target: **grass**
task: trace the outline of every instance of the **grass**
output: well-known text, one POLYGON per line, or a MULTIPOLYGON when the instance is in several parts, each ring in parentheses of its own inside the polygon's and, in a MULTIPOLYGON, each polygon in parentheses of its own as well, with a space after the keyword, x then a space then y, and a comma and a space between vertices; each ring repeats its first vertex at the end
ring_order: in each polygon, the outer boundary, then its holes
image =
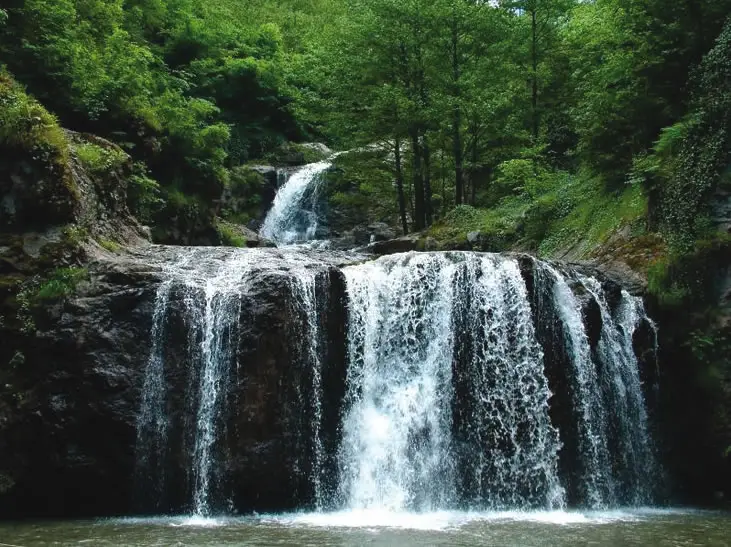
POLYGON ((518 189, 515 195, 506 195, 490 208, 476 208, 466 205, 458 206, 428 230, 427 235, 435 238, 442 247, 448 248, 466 244, 467 233, 480 231, 480 246, 481 250, 498 251, 516 249, 533 251, 540 256, 554 257, 571 249, 578 258, 587 257, 623 227, 639 225, 639 220, 646 218, 647 201, 639 185, 628 185, 617 193, 606 192, 601 179, 559 172, 550 177, 551 184, 547 184, 544 179, 532 195, 522 188, 518 189))
POLYGON ((117 253, 122 248, 120 244, 112 240, 108 239, 100 238, 98 241, 99 245, 106 250, 113 253, 117 253))
POLYGON ((224 221, 219 220, 216 225, 216 229, 219 235, 222 245, 236 247, 246 247, 247 243, 247 239, 241 233, 237 232, 234 226, 224 221))
POLYGON ((578 179, 568 191, 569 195, 576 199, 570 200, 577 205, 571 207, 567 214, 551 223, 546 237, 538 246, 538 255, 551 256, 562 250, 577 247, 576 254, 580 257, 587 257, 599 246, 605 242, 620 229, 646 217, 647 209, 647 201, 639 185, 628 185, 620 193, 608 193, 604 191, 602 181, 595 179, 578 179))
POLYGON ((127 162, 128 156, 122 151, 117 149, 104 147, 91 143, 74 144, 74 150, 79 160, 83 166, 90 174, 99 176, 116 170, 127 162))

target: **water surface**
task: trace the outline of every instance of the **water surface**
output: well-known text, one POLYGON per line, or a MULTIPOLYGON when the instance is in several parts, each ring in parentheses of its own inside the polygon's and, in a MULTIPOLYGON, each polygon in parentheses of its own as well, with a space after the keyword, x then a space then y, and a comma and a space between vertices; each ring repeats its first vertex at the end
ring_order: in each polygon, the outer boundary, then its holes
POLYGON ((142 518, 0 524, 0 544, 20 547, 81 545, 135 547, 162 546, 350 546, 362 545, 449 546, 496 545, 502 546, 585 545, 610 546, 631 545, 662 546, 731 545, 731 514, 705 511, 642 509, 601 512, 466 513, 446 512, 414 514, 371 511, 280 515, 211 519, 192 517, 142 518))

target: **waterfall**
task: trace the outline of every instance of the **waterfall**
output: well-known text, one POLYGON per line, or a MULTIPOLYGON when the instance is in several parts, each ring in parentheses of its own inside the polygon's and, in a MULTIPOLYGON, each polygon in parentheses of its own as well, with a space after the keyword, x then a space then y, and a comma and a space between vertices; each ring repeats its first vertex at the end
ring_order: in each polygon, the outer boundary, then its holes
POLYGON ((636 333, 650 340, 654 325, 647 317, 640 298, 572 270, 525 257, 466 252, 405 253, 340 267, 343 256, 292 248, 288 249, 180 249, 165 268, 155 296, 149 357, 142 387, 137 442, 138 479, 158 496, 153 508, 165 510, 165 493, 174 488, 197 515, 208 516, 247 493, 246 473, 268 459, 273 442, 278 444, 274 465, 286 464, 287 474, 279 483, 300 506, 376 511, 497 510, 550 510, 574 506, 600 508, 651 503, 657 471, 639 360, 634 349, 636 333), (276 328, 282 339, 266 341, 266 361, 248 363, 257 353, 263 328, 276 328), (166 464, 186 465, 181 487, 166 464), (266 407, 273 420, 260 422, 255 413, 266 407), (258 443, 257 453, 246 453, 248 443, 258 443))
POLYGON ((407 258, 384 259, 345 269, 351 312, 349 327, 351 364, 348 373, 348 400, 351 407, 344 419, 341 461, 341 489, 348 506, 353 508, 416 509, 427 510, 444 506, 453 497, 450 446, 451 356, 453 348, 453 332, 451 325, 454 266, 446 257, 439 255, 417 255, 407 258))
POLYGON ((323 161, 303 166, 293 174, 289 178, 276 194, 273 204, 265 219, 260 231, 262 236, 279 244, 288 244, 315 239, 318 227, 318 191, 324 172, 332 166, 331 162, 323 161))
POLYGON ((166 465, 177 459, 171 453, 171 443, 185 451, 188 507, 197 515, 208 516, 228 503, 229 489, 227 471, 231 457, 227 426, 230 416, 231 393, 236 384, 246 381, 246 363, 239 363, 241 320, 245 301, 258 283, 284 276, 292 300, 291 315, 301 317, 300 343, 293 356, 301 361, 307 385, 296 386, 299 407, 292 409, 303 416, 301 470, 311 484, 315 506, 321 507, 324 502, 325 451, 321 424, 323 420, 322 354, 323 350, 318 283, 318 274, 324 266, 322 262, 300 253, 252 249, 184 249, 176 250, 175 258, 162 270, 163 279, 156 292, 151 330, 151 347, 143 383, 137 427, 136 460, 138 487, 155 496, 147 508, 164 509, 166 490, 181 488, 166 477, 166 465), (171 392, 169 383, 179 370, 185 378, 183 415, 176 425, 184 427, 179 440, 170 439, 170 404, 181 397, 171 392), (167 340, 172 336, 185 347, 172 347, 167 340))
POLYGON ((565 277, 550 265, 541 264, 538 271, 539 279, 547 275, 552 283, 552 304, 557 313, 564 335, 565 347, 571 367, 570 373, 574 408, 578 426, 578 440, 579 458, 583 468, 581 489, 585 503, 591 507, 601 507, 615 503, 615 489, 610 472, 610 454, 608 444, 607 423, 607 409, 603 403, 598 374, 592 358, 590 345, 580 302, 574 294, 565 277))
POLYGON ((613 464, 617 483, 622 485, 617 497, 621 503, 635 505, 647 503, 651 500, 651 485, 655 467, 654 457, 649 436, 648 418, 637 361, 633 348, 633 335, 645 313, 641 299, 630 296, 626 291, 622 291, 619 304, 614 315, 610 309, 600 283, 593 278, 581 278, 582 283, 592 295, 601 308, 602 328, 597 352, 602 371, 602 385, 604 392, 604 405, 611 410, 612 428, 617 446, 615 451, 620 461, 613 464))
POLYGON ((535 507, 558 508, 564 505, 564 492, 558 476, 557 455, 560 446, 557 429, 551 425, 548 413, 550 394, 543 368, 543 354, 536 337, 525 283, 516 260, 492 255, 465 254, 456 279, 459 297, 454 304, 454 313, 463 320, 454 326, 456 332, 461 329, 461 360, 458 365, 462 377, 458 393, 463 411, 460 423, 463 452, 460 456, 463 470, 463 496, 473 504, 495 508, 535 507))
POLYGON ((321 511, 326 500, 323 483, 325 451, 322 436, 322 425, 323 417, 322 400, 324 396, 322 382, 322 356, 321 343, 322 334, 319 318, 319 309, 317 297, 317 274, 304 265, 292 270, 293 279, 292 290, 297 303, 305 318, 303 338, 305 347, 304 355, 310 371, 311 383, 305 391, 309 397, 301 396, 303 406, 308 404, 311 408, 308 414, 311 420, 310 427, 309 451, 311 455, 310 470, 310 476, 315 508, 321 511))
POLYGON ((533 260, 530 272, 522 271, 518 259, 496 255, 452 252, 394 255, 345 269, 350 310, 348 384, 340 455, 340 504, 351 509, 426 510, 460 507, 475 509, 553 509, 567 506, 567 483, 578 493, 573 503, 594 508, 650 502, 654 461, 637 361, 633 348, 633 333, 645 315, 641 300, 623 292, 617 305, 610 308, 603 286, 593 278, 567 276, 548 264, 533 260), (564 419, 551 414, 552 399, 541 343, 533 319, 543 317, 557 324, 561 343, 542 346, 566 363, 567 393, 570 402, 564 419), (569 457, 580 467, 567 474, 559 463, 568 450, 577 451, 569 457), (530 275, 535 290, 545 295, 531 303, 524 277, 530 275), (598 327, 590 325, 585 306, 596 308, 598 327))
POLYGON ((161 485, 163 481, 168 419, 165 413, 167 397, 165 339, 169 334, 166 329, 171 293, 175 291, 181 298, 184 319, 189 325, 187 358, 188 362, 189 390, 188 395, 192 425, 189 434, 192 438, 191 462, 192 504, 195 514, 206 515, 211 511, 209 496, 212 482, 219 471, 214 446, 219 437, 222 409, 221 401, 227 390, 231 364, 235 359, 239 316, 243 286, 251 264, 250 253, 234 253, 222 260, 211 260, 203 250, 186 250, 171 265, 163 270, 164 279, 157 292, 151 334, 151 349, 142 391, 142 402, 138 422, 137 466, 144 475, 144 479, 161 485))
POLYGON ((549 390, 542 368, 542 356, 532 326, 526 288, 515 260, 496 256, 454 253, 397 255, 345 269, 351 308, 349 391, 341 458, 343 499, 350 508, 402 510, 442 509, 463 502, 494 508, 513 507, 561 507, 563 494, 557 472, 558 433, 548 419, 549 390), (452 370, 456 351, 464 358, 456 376, 452 370), (458 417, 451 411, 456 402, 458 417), (460 431, 452 431, 456 422, 460 431))
MULTIPOLYGON (((205 304, 202 315, 195 324, 202 332, 200 347, 201 365, 198 393, 198 405, 195 422, 195 441, 193 455, 194 492, 193 497, 195 514, 204 515, 210 513, 209 498, 212 476, 216 471, 216 461, 213 450, 217 437, 222 410, 221 400, 226 394, 232 361, 236 359, 238 323, 241 312, 241 284, 250 268, 249 254, 237 253, 223 264, 215 276, 206 280, 204 291, 205 304)), ((190 310, 192 316, 199 310, 190 310)))

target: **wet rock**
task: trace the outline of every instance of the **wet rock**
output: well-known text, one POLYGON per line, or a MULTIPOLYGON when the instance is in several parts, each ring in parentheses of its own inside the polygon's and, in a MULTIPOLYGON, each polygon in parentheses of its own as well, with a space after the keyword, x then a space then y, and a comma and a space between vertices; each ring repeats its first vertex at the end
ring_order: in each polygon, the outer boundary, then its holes
MULTIPOLYGON (((5 493, 0 492, 0 511, 5 516, 93 516, 190 511, 193 415, 192 404, 199 388, 192 356, 201 341, 191 332, 190 297, 204 305, 202 290, 173 287, 166 317, 164 342, 168 416, 171 428, 164 457, 166 496, 154 501, 140 497, 135 485, 137 429, 145 371, 150 356, 152 320, 158 286, 167 276, 164 270, 184 249, 153 246, 101 259, 89 265, 89 280, 79 292, 37 321, 35 332, 9 367, 5 364, 0 391, 0 475, 5 478, 5 493)), ((301 410, 313 400, 298 387, 312 385, 312 370, 303 357, 303 312, 296 296, 285 250, 258 250, 257 272, 251 284, 243 285, 239 338, 224 409, 221 440, 216 446, 226 474, 225 489, 214 489, 220 508, 231 498, 239 510, 282 510, 305 506, 313 500, 306 473, 310 414, 301 410)), ((346 305, 344 280, 335 265, 344 259, 333 253, 331 262, 316 263, 318 312, 323 330, 322 416, 329 429, 323 440, 329 476, 336 477, 335 463, 340 407, 344 390, 346 305)), ((211 268, 211 273, 232 253, 255 252, 225 248, 197 249, 196 267, 211 268)), ((153 482, 143 476, 145 488, 153 482)))

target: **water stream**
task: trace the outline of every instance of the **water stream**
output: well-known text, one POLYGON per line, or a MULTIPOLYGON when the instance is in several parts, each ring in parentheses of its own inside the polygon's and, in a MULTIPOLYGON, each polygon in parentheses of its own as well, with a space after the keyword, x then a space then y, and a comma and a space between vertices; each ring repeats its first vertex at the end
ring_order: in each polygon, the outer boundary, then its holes
POLYGON ((189 451, 189 506, 195 515, 208 516, 234 506, 229 469, 236 468, 236 432, 226 429, 241 402, 230 395, 248 381, 248 363, 239 360, 247 350, 240 336, 244 312, 269 279, 286 277, 289 297, 282 292, 277 309, 288 310, 294 347, 286 353, 293 362, 276 367, 296 367, 294 399, 279 399, 300 426, 294 444, 292 485, 308 509, 395 514, 449 511, 553 511, 575 506, 595 510, 652 504, 658 475, 640 363, 634 350, 634 334, 643 322, 652 326, 640 299, 574 271, 529 258, 470 252, 406 253, 365 261, 355 256, 340 257, 287 244, 313 240, 318 229, 317 196, 328 161, 299 168, 279 191, 261 233, 285 246, 281 249, 246 250, 180 249, 175 260, 164 265, 153 312, 150 354, 145 373, 137 441, 138 476, 158 501, 147 509, 164 510, 172 409, 176 404, 166 388, 171 367, 183 367, 188 378, 185 415, 189 429, 180 449, 189 451), (329 346, 335 342, 325 300, 333 295, 343 307, 346 362, 333 364, 329 346), (185 352, 169 347, 173 328, 185 330, 185 352), (332 293, 333 278, 344 277, 344 294, 332 293), (337 377, 342 378, 344 395, 339 399, 327 390, 337 389, 337 377))

